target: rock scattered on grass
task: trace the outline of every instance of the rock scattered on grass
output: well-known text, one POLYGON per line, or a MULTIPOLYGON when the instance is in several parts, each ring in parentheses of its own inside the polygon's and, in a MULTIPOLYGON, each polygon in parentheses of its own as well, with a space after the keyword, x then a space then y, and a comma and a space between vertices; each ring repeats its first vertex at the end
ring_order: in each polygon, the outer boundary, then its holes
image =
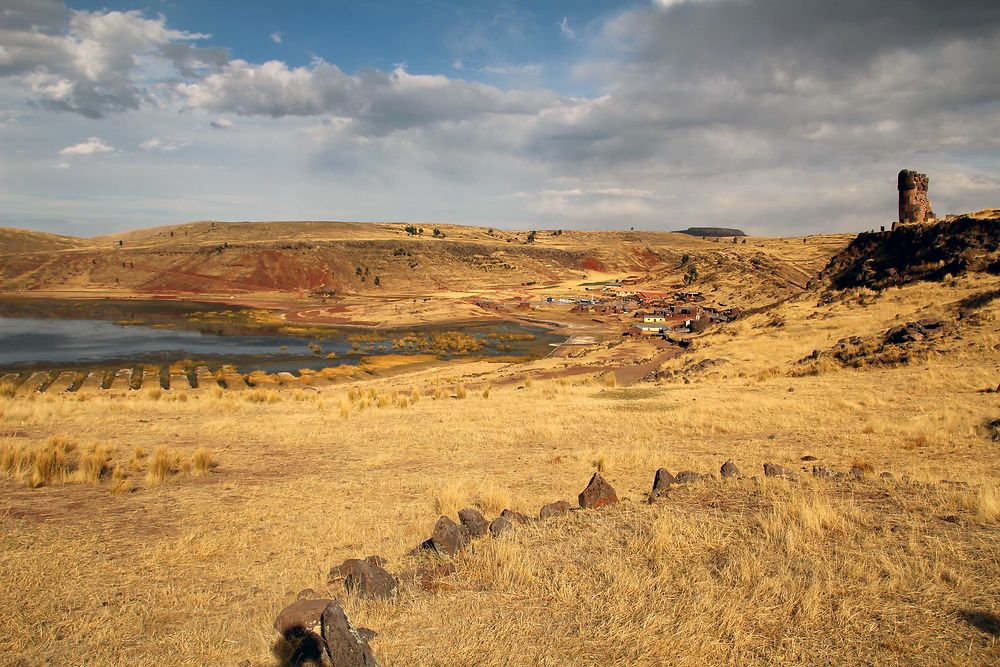
POLYGON ((595 472, 587 486, 579 495, 578 499, 580 507, 586 509, 596 509, 610 504, 614 504, 618 502, 618 497, 613 487, 603 478, 599 472, 595 472))
POLYGON ((540 519, 545 519, 569 512, 572 508, 571 503, 561 500, 546 505, 542 507, 539 513, 540 519))
POLYGON ((469 531, 458 525, 447 516, 441 516, 436 523, 430 540, 434 549, 438 554, 448 558, 453 557, 465 549, 468 539, 469 531))
POLYGON ((338 601, 332 599, 321 614, 321 636, 324 641, 327 654, 334 665, 338 667, 379 667, 379 663, 375 657, 368 643, 367 634, 352 624, 338 601))
POLYGON ((495 519, 491 523, 489 528, 490 532, 494 538, 497 538, 509 531, 513 528, 512 522, 504 516, 500 516, 495 519))
POLYGON ((458 514, 461 524, 467 528, 471 537, 477 538, 483 536, 487 532, 489 524, 481 513, 477 510, 473 508, 463 508, 458 514))

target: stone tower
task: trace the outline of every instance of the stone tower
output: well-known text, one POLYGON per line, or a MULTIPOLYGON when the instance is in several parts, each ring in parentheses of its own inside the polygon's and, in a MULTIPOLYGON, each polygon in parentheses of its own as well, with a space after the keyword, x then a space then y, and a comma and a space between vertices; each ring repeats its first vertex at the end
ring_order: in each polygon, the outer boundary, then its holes
POLYGON ((898 224, 922 223, 935 218, 928 195, 929 180, 926 175, 913 171, 904 169, 898 173, 898 188, 899 196, 898 211, 899 215, 898 224))

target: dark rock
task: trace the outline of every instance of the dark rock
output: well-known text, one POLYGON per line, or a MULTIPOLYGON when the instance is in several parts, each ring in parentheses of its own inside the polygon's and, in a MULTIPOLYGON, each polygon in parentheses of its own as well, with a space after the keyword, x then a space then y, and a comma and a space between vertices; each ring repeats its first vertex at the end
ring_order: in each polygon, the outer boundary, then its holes
POLYGON ((478 510, 471 508, 463 508, 458 514, 461 524, 468 529, 470 536, 479 538, 487 532, 489 524, 478 510))
POLYGON ((814 477, 821 478, 830 478, 835 476, 834 471, 827 466, 814 465, 812 469, 812 473, 814 477))
POLYGON ((431 541, 436 552, 441 556, 453 557, 464 549, 468 540, 468 530, 464 533, 456 523, 446 516, 441 516, 436 523, 431 537, 431 541))
POLYGON ((319 599, 324 597, 317 593, 314 589, 310 588, 306 588, 299 592, 296 598, 297 600, 310 599, 319 599))
POLYGON ((545 519, 569 512, 572 507, 569 502, 560 500, 546 505, 542 507, 539 513, 540 519, 545 519))
POLYGON ((501 516, 509 520, 509 521, 518 523, 525 524, 529 523, 529 519, 524 515, 516 511, 508 509, 504 509, 499 516, 501 516))
POLYGON ((299 637, 310 633, 316 625, 320 624, 321 615, 332 600, 328 599, 301 599, 285 607, 278 615, 272 626, 285 638, 299 637))
POLYGON ((494 538, 496 538, 511 530, 513 526, 511 521, 504 516, 500 516, 492 521, 489 528, 490 532, 494 538))
POLYGON ((887 471, 880 473, 880 478, 884 479, 889 480, 893 479, 894 477, 892 473, 888 471, 887 471))
POLYGON ((439 564, 433 567, 423 569, 418 572, 421 589, 432 593, 441 589, 440 580, 456 572, 457 568, 453 561, 439 564))
POLYGON ((599 472, 595 472, 585 489, 579 495, 578 499, 580 507, 586 509, 596 509, 606 505, 613 504, 618 502, 617 494, 611 485, 606 482, 599 472))
POLYGON ((340 565, 331 568, 328 577, 327 583, 332 586, 342 582, 345 589, 349 592, 355 593, 363 599, 392 599, 398 592, 398 580, 379 564, 387 562, 379 557, 371 556, 364 560, 354 559, 349 559, 340 565))
POLYGON ((918 324, 926 330, 937 329, 944 326, 946 323, 943 319, 929 318, 925 318, 918 321, 918 324))
POLYGON ((818 460, 817 457, 810 455, 806 455, 801 457, 802 462, 809 462, 818 460))
POLYGON ((379 663, 372 652, 367 640, 361 633, 350 621, 338 601, 332 600, 323 611, 321 617, 321 632, 329 658, 336 667, 379 667, 379 663))
POLYGON ((656 472, 654 476, 653 486, 651 492, 648 497, 648 503, 654 503, 659 498, 667 498, 669 489, 671 485, 676 483, 674 476, 665 468, 660 467, 656 472))
POLYGON ((678 484, 686 484, 698 481, 698 480, 702 479, 703 475, 694 471, 685 470, 678 473, 675 477, 675 482, 678 484))
POLYGON ((723 478, 732 478, 741 476, 741 471, 732 460, 728 460, 720 467, 720 473, 723 478))
POLYGON ((764 463, 763 468, 765 477, 781 477, 790 478, 794 477, 793 471, 778 464, 770 463, 764 463))

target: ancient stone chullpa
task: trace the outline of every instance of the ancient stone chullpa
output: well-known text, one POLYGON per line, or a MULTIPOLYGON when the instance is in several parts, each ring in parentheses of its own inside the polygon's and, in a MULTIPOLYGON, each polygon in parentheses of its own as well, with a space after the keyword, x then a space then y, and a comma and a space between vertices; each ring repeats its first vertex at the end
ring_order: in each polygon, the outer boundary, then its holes
POLYGON ((899 172, 898 177, 898 224, 918 224, 932 220, 936 217, 932 209, 928 193, 929 185, 928 175, 905 169, 899 172))

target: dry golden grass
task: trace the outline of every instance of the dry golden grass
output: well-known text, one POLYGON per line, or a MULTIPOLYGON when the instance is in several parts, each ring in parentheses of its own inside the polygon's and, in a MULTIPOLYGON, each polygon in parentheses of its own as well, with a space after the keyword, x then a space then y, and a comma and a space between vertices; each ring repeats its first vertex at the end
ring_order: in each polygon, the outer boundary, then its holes
MULTIPOLYGON (((801 378, 786 375, 798 359, 845 336, 870 334, 925 313, 925 303, 944 304, 989 286, 958 281, 956 287, 915 286, 860 303, 791 302, 782 306, 784 328, 754 328, 758 315, 703 336, 692 352, 667 364, 671 369, 710 357, 729 360, 684 382, 609 387, 582 375, 571 381, 524 381, 524 372, 558 368, 558 358, 496 372, 478 362, 315 391, 341 418, 279 388, 281 404, 245 401, 234 392, 196 391, 186 403, 149 400, 139 392, 97 393, 82 404, 64 395, 0 398, 0 468, 21 471, 0 484, 0 606, 17 612, 0 616, 0 654, 31 664, 60 663, 69 654, 80 664, 274 664, 272 617, 304 587, 322 591, 328 567, 346 558, 381 553, 395 574, 415 565, 406 552, 428 536, 437 517, 472 504, 491 519, 507 507, 535 516, 543 503, 574 498, 598 466, 625 500, 620 506, 519 527, 509 539, 479 542, 439 594, 410 588, 396 604, 348 603, 352 619, 379 632, 373 646, 384 665, 805 664, 999 664, 1000 646, 979 619, 1000 613, 1000 510, 995 444, 981 425, 997 416, 996 394, 980 393, 1000 381, 997 321, 966 329, 950 351, 899 368, 839 369, 801 378), (135 480, 159 465, 168 484, 146 484, 115 497, 84 484, 25 489, 32 452, 60 432, 112 447, 111 474, 138 440, 156 454, 130 469, 135 480), (766 460, 799 471, 800 481, 712 482, 681 489, 656 507, 642 503, 657 467, 714 472, 727 457, 757 477, 766 460), (411 400, 415 391, 484 384, 491 387, 488 401, 411 400), (812 480, 806 454, 840 471, 858 463, 873 472, 862 482, 812 480), (197 481, 181 474, 197 448, 209 448, 227 464, 197 481), (410 392, 408 408, 361 411, 381 395, 410 392), (109 603, 130 609, 127 615, 108 613, 109 603), (757 380, 770 367, 783 372, 757 380)), ((596 364, 643 345, 629 343, 582 359, 596 364)))
POLYGON ((193 475, 200 476, 208 474, 217 464, 214 458, 214 454, 211 450, 203 448, 199 448, 194 453, 192 457, 193 475))
POLYGON ((159 485, 165 483, 170 475, 177 472, 175 457, 170 452, 169 448, 161 445, 154 453, 152 458, 149 462, 145 480, 148 485, 153 486, 159 485))
POLYGON ((12 383, 8 382, 0 382, 0 398, 11 398, 15 396, 17 389, 16 385, 12 383))

